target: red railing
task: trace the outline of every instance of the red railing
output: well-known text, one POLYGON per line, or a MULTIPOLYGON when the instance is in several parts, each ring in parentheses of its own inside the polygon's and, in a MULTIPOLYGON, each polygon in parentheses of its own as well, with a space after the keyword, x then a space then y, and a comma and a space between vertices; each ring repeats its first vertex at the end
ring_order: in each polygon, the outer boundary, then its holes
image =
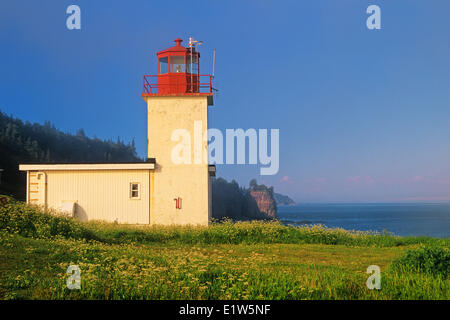
POLYGON ((162 75, 143 75, 143 90, 142 95, 146 95, 161 94, 165 93, 170 92, 174 94, 210 94, 213 92, 212 81, 212 75, 193 75, 195 80, 191 82, 191 76, 189 75, 186 76, 187 81, 176 81, 172 82, 170 76, 172 74, 166 74, 162 75))

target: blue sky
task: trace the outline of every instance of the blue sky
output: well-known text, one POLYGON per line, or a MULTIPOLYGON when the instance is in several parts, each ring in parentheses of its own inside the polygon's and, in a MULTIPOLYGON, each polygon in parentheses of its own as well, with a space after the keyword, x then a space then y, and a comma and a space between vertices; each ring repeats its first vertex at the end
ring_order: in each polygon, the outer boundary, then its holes
POLYGON ((50 121, 63 131, 74 133, 83 127, 87 135, 115 139, 119 136, 127 141, 135 137, 138 154, 146 155, 146 105, 141 97, 142 75, 156 73, 155 53, 173 45, 172 39, 179 37, 187 41, 189 36, 205 41, 201 48, 201 73, 211 73, 212 49, 216 49, 216 79, 220 92, 209 114, 210 127, 224 130, 228 128, 280 128, 280 170, 276 176, 260 176, 258 165, 219 165, 218 175, 246 186, 252 177, 301 202, 381 202, 450 200, 450 35, 450 1, 384 1, 378 0, 266 1, 262 0, 165 2, 161 1, 16 1, 0 2, 0 110, 25 120, 36 122, 50 121), (66 9, 71 3, 81 6, 82 30, 69 31, 66 27, 66 9), (382 30, 368 30, 366 8, 372 4, 380 5, 382 14, 382 30))

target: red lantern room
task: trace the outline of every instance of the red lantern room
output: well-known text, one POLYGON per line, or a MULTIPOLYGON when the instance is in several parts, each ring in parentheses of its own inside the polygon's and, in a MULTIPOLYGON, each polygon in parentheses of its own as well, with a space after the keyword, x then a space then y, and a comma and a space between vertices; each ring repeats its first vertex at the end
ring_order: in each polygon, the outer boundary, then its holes
POLYGON ((199 68, 199 62, 200 54, 196 49, 195 43, 200 43, 195 41, 191 37, 188 49, 181 45, 182 40, 178 38, 174 40, 176 45, 168 49, 157 52, 158 75, 144 75, 143 91, 142 96, 163 95, 163 96, 172 95, 212 95, 211 75, 200 75, 199 68))

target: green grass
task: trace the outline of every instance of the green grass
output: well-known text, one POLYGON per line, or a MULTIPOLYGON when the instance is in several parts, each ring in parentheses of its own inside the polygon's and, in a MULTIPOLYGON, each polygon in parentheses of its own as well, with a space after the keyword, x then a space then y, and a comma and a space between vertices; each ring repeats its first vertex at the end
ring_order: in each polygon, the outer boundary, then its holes
POLYGON ((37 208, 13 201, 0 209, 0 299, 450 299, 450 287, 448 272, 448 257, 449 239, 438 239, 419 237, 397 237, 386 234, 375 234, 329 229, 319 226, 294 228, 271 222, 221 223, 206 227, 174 227, 152 226, 138 227, 101 223, 80 223, 73 220, 43 213, 37 208), (374 264, 381 267, 381 290, 370 290, 366 287, 367 267, 374 264), (81 290, 68 290, 66 268, 73 263, 81 268, 81 290))

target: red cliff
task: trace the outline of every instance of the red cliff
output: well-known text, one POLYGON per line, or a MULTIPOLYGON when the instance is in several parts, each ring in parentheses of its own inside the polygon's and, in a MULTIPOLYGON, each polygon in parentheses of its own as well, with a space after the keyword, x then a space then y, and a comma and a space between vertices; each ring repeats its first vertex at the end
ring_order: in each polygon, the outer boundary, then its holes
POLYGON ((276 218, 277 210, 276 202, 275 201, 272 194, 271 194, 270 190, 267 189, 263 190, 254 190, 250 189, 250 194, 255 201, 256 201, 259 211, 264 214, 271 218, 276 218))

